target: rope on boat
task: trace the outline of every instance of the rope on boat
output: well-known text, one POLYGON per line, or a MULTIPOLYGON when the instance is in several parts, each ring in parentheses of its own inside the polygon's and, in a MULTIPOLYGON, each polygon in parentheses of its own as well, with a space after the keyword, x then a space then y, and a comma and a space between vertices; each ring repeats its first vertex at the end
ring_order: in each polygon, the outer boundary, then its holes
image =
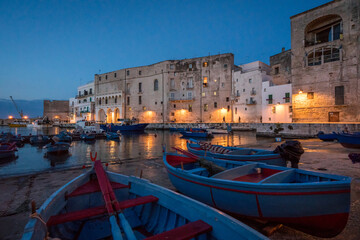
POLYGON ((44 221, 40 215, 36 212, 35 212, 31 214, 30 213, 30 218, 35 218, 39 220, 45 227, 46 231, 46 235, 44 239, 45 240, 52 239, 49 237, 49 233, 48 231, 46 222, 44 221))

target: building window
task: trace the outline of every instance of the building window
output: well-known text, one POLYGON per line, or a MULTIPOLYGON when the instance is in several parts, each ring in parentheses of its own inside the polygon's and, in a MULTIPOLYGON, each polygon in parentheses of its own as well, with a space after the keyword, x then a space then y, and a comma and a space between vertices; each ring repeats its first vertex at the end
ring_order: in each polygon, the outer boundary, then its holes
POLYGON ((204 91, 202 94, 202 97, 205 97, 206 95, 206 93, 204 91))
POLYGON ((340 49, 335 47, 323 47, 321 48, 314 48, 311 52, 307 54, 307 66, 312 66, 321 65, 321 64, 340 60, 340 49))
POLYGON ((89 101, 91 102, 92 98, 90 97, 89 101))
POLYGON ((174 64, 170 64, 170 69, 173 70, 174 68, 174 64))
POLYGON ((176 108, 176 104, 175 105, 174 103, 173 108, 176 108))
POLYGON ((249 79, 249 83, 252 83, 252 79, 249 79))
POLYGON ((307 99, 314 99, 314 92, 308 92, 307 95, 307 99))
POLYGON ((290 101, 290 93, 285 93, 285 103, 289 103, 290 101))
POLYGON ((208 62, 203 62, 203 67, 208 67, 208 62))
POLYGON ((275 67, 274 70, 274 74, 279 74, 279 67, 275 67))
POLYGON ((192 92, 188 92, 187 95, 189 100, 192 99, 192 92))
POLYGON ((235 109, 235 114, 237 114, 237 106, 235 109))
POLYGON ((108 99, 106 97, 105 101, 105 104, 108 104, 108 99))
POLYGON ((170 81, 170 89, 175 89, 175 82, 174 78, 171 78, 170 81))
POLYGON ((127 100, 127 105, 130 105, 130 97, 128 95, 127 100))
POLYGON ((204 112, 207 112, 208 110, 208 104, 204 104, 204 112))
POLYGON ((117 77, 117 73, 115 71, 114 76, 115 79, 117 77))
POLYGON ((144 105, 143 108, 144 112, 146 109, 146 107, 144 105))
POLYGON ((189 77, 187 83, 187 88, 193 88, 193 77, 189 77))
POLYGON ((108 76, 106 74, 105 77, 106 81, 108 78, 108 76))
POLYGON ((204 77, 203 80, 203 87, 207 87, 208 85, 208 77, 204 77))
POLYGON ((154 91, 157 91, 158 89, 158 81, 156 78, 154 81, 154 91))
POLYGON ((224 64, 224 68, 227 68, 229 66, 226 64, 224 64))
POLYGON ((142 103, 142 96, 139 96, 138 99, 138 104, 141 105, 142 103))
POLYGON ((243 92, 245 92, 245 89, 243 89, 243 92))
POLYGON ((292 113, 293 111, 293 110, 292 106, 289 106, 289 113, 292 113))
POLYGON ((226 102, 229 102, 229 97, 226 97, 226 102))
POLYGON ((175 93, 171 92, 173 93, 170 93, 170 99, 173 100, 175 99, 175 93))
POLYGON ((228 104, 227 108, 227 112, 230 112, 230 106, 228 104))
POLYGON ((128 69, 126 72, 127 77, 128 76, 130 75, 130 71, 128 69))
POLYGON ((268 104, 272 104, 273 102, 273 95, 271 94, 272 95, 268 95, 268 99, 266 100, 268 100, 268 104))
POLYGON ((129 108, 130 112, 132 109, 130 106, 129 108))
POLYGON ((225 87, 225 83, 223 83, 225 82, 221 83, 222 87, 225 87))
POLYGON ((188 112, 192 112, 192 105, 190 103, 188 106, 188 112))
POLYGON ((142 71, 140 69, 138 72, 138 75, 142 75, 142 71))
POLYGON ((115 104, 117 103, 117 98, 116 96, 114 100, 115 104))
POLYGON ((171 116, 175 116, 175 113, 173 112, 171 112, 171 116))
POLYGON ((240 91, 238 89, 236 92, 236 96, 239 97, 240 97, 240 91))
POLYGON ((192 64, 189 64, 189 69, 192 69, 192 64))
POLYGON ((143 92, 142 91, 142 84, 141 81, 138 85, 139 89, 139 93, 143 92))
POLYGON ((92 94, 92 88, 89 89, 89 94, 92 94))
POLYGON ((215 97, 217 94, 217 92, 215 91, 213 93, 215 97))
POLYGON ((101 76, 99 76, 99 81, 101 81, 101 76))
POLYGON ((99 99, 98 103, 99 101, 99 105, 101 105, 101 99, 99 99))
POLYGON ((335 105, 344 105, 344 86, 336 86, 335 89, 335 105))
POLYGON ((266 92, 266 88, 264 88, 264 92, 266 92))
POLYGON ((276 107, 274 105, 272 108, 272 113, 276 113, 276 107))
POLYGON ((155 105, 157 105, 157 102, 155 102, 155 105))
POLYGON ((217 108, 217 102, 214 102, 214 108, 217 108))

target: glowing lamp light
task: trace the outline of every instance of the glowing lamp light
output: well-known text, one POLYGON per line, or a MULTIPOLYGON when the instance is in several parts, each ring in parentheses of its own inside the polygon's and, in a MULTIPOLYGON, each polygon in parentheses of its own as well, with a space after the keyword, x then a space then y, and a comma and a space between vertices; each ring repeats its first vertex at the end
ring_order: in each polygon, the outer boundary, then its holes
POLYGON ((221 111, 222 114, 225 114, 227 110, 224 108, 222 108, 221 111))
POLYGON ((299 94, 303 93, 303 90, 301 89, 299 89, 299 94))
POLYGON ((11 115, 7 118, 12 119, 13 119, 13 115, 12 117, 11 115))
POLYGON ((28 119, 28 116, 24 116, 24 119, 28 119))

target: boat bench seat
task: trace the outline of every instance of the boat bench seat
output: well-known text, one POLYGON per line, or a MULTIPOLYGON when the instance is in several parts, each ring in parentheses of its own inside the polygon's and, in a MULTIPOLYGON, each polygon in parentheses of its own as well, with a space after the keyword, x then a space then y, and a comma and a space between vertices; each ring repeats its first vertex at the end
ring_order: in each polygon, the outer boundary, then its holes
POLYGON ((207 169, 200 167, 199 168, 195 168, 190 170, 187 170, 188 173, 194 173, 201 172, 207 169))
MULTIPOLYGON (((83 219, 98 216, 107 213, 107 208, 104 206, 99 206, 97 207, 82 210, 65 213, 53 216, 51 216, 47 222, 47 226, 50 226, 83 219)), ((154 196, 150 195, 149 196, 139 197, 134 199, 130 199, 119 202, 119 207, 120 209, 124 209, 144 204, 158 201, 158 198, 154 196)))
POLYGON ((212 231, 212 226, 208 224, 201 220, 191 222, 182 226, 173 229, 153 236, 145 239, 148 240, 154 240, 173 239, 180 240, 191 239, 204 233, 212 231))
MULTIPOLYGON (((100 192, 101 190, 99 184, 97 180, 92 180, 79 187, 76 189, 71 193, 65 196, 68 197, 72 197, 89 194, 89 193, 100 192)), ((117 189, 127 188, 130 186, 119 183, 114 182, 110 182, 112 188, 116 190, 117 189)))

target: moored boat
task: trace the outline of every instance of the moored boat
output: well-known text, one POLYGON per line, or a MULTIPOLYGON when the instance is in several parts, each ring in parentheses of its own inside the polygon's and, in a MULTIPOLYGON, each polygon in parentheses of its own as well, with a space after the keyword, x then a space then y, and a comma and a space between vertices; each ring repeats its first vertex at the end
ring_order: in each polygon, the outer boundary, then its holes
POLYGON ((15 121, 14 121, 8 124, 9 127, 26 127, 29 122, 28 120, 17 120, 15 121))
POLYGON ((68 153, 70 145, 69 143, 65 142, 54 142, 56 143, 51 143, 47 144, 44 148, 46 149, 48 155, 49 154, 63 154, 68 153))
POLYGON ((163 159, 171 182, 181 193, 203 202, 235 216, 242 216, 285 224, 289 226, 310 234, 321 237, 333 237, 340 233, 345 227, 348 219, 350 208, 350 187, 351 177, 341 176, 283 167, 273 166, 261 163, 228 161, 205 157, 206 161, 174 153, 165 153, 163 159), (212 175, 210 170, 215 167, 207 168, 209 162, 225 169, 212 175))
POLYGON ((35 136, 31 136, 29 142, 30 140, 30 144, 35 145, 41 145, 46 144, 50 142, 50 138, 48 136, 42 135, 33 135, 35 136))
POLYGON ((212 138, 213 136, 210 132, 205 129, 192 129, 192 128, 187 131, 180 131, 180 133, 184 136, 182 137, 195 138, 212 138))
POLYGON ((86 134, 85 133, 81 134, 80 138, 82 139, 80 140, 89 141, 95 141, 95 139, 96 135, 91 133, 90 134, 86 134))
POLYGON ((355 133, 351 134, 352 133, 337 133, 336 136, 338 141, 343 147, 348 148, 360 148, 360 135, 359 133, 355 133))
POLYGON ((106 134, 106 138, 109 140, 120 140, 120 135, 117 133, 111 132, 107 132, 106 134))
POLYGON ((210 207, 177 193, 151 183, 146 180, 105 171, 102 166, 101 162, 96 160, 92 169, 69 182, 51 195, 47 201, 35 212, 25 228, 22 240, 43 239, 47 236, 54 238, 67 239, 150 239, 225 239, 267 239, 267 238, 233 218, 210 207))
POLYGON ((187 142, 187 147, 188 151, 198 156, 207 156, 216 158, 220 159, 236 161, 249 161, 266 163, 272 165, 282 166, 286 166, 286 160, 278 153, 274 153, 274 151, 260 149, 246 148, 230 147, 226 147, 219 145, 213 145, 209 143, 200 141, 192 140, 193 143, 187 142))
POLYGON ((0 159, 4 159, 11 158, 15 156, 15 152, 17 151, 16 143, 14 142, 12 143, 0 143, 0 159))
POLYGON ((114 123, 105 124, 101 124, 100 126, 103 130, 107 132, 128 131, 144 131, 145 129, 148 125, 148 123, 136 123, 136 121, 128 119, 119 119, 119 123, 114 124, 114 123))
POLYGON ((335 133, 331 133, 327 134, 322 131, 318 132, 317 136, 320 140, 327 141, 333 141, 337 139, 337 134, 335 133))

